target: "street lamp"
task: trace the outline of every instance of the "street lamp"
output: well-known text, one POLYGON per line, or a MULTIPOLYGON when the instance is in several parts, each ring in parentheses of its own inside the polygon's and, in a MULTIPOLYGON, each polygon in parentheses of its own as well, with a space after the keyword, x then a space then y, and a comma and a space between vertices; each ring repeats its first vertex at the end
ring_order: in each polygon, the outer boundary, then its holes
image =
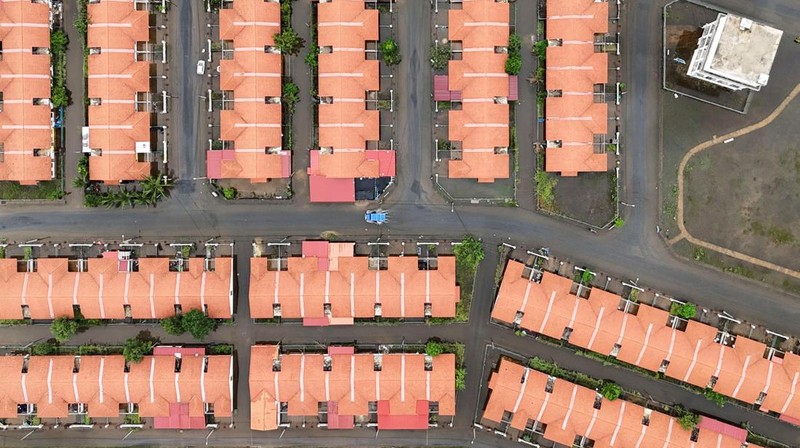
POLYGON ((624 206, 631 207, 631 208, 635 208, 637 206, 634 204, 629 204, 623 201, 620 201, 619 203, 624 206))

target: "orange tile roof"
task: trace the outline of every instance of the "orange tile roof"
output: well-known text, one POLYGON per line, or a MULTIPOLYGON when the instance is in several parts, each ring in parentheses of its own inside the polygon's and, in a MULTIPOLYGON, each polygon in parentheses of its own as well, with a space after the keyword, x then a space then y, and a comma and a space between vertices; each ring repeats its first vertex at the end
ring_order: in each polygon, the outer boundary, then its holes
POLYGON ((507 46, 510 31, 509 22, 510 12, 508 3, 491 0, 470 0, 462 2, 462 9, 451 9, 448 13, 448 36, 451 41, 461 41, 463 50, 462 59, 449 61, 448 76, 449 90, 461 92, 462 110, 449 110, 448 140, 462 142, 462 159, 448 161, 448 178, 474 178, 481 182, 493 182, 496 178, 509 178, 509 154, 495 153, 495 148, 507 148, 509 144, 509 107, 507 103, 495 104, 495 98, 507 98, 509 94, 509 80, 505 70, 506 53, 495 53, 495 47, 507 46))
POLYGON ((369 402, 387 402, 391 415, 416 415, 418 401, 432 401, 439 402, 439 415, 450 416, 455 415, 455 355, 444 354, 433 357, 433 367, 431 371, 424 370, 424 354, 381 354, 381 371, 375 371, 375 355, 370 353, 350 354, 329 354, 332 361, 330 371, 323 371, 324 354, 280 353, 279 347, 274 345, 258 345, 251 348, 250 394, 251 406, 251 430, 273 430, 278 428, 277 410, 280 403, 288 403, 288 416, 317 416, 319 402, 336 402, 340 415, 355 416, 367 416, 369 402), (269 368, 276 359, 280 359, 280 372, 269 368))
POLYGON ((250 269, 250 312, 252 318, 273 318, 273 304, 280 304, 281 317, 290 319, 313 318, 325 318, 324 304, 331 304, 331 319, 375 318, 375 304, 381 304, 381 316, 385 318, 423 318, 425 303, 431 303, 431 317, 453 317, 460 294, 460 289, 455 280, 455 258, 451 256, 438 256, 438 270, 419 270, 417 256, 388 256, 388 269, 383 271, 370 270, 367 256, 354 256, 352 243, 329 243, 328 248, 328 257, 324 259, 316 256, 289 257, 287 271, 269 271, 267 258, 252 258, 250 269))
POLYGON ((196 403, 200 406, 190 406, 190 416, 204 416, 203 403, 214 403, 214 415, 220 418, 232 416, 233 357, 229 355, 190 356, 185 354, 182 358, 180 372, 175 373, 175 355, 145 356, 141 362, 129 364, 129 372, 124 372, 126 363, 122 355, 103 356, 31 356, 27 364, 27 373, 22 373, 23 356, 0 356, 0 393, 4 398, 0 404, 0 418, 17 418, 17 404, 36 404, 38 416, 44 418, 62 418, 68 416, 68 403, 85 403, 88 407, 88 416, 95 418, 111 418, 120 416, 119 404, 138 403, 140 417, 167 416, 169 403, 196 403), (75 360, 79 358, 79 371, 74 374, 75 360))
POLYGON ((233 264, 232 259, 223 257, 215 258, 215 271, 205 271, 203 258, 194 258, 189 261, 188 269, 182 272, 170 272, 168 258, 138 258, 138 272, 120 271, 120 261, 115 257, 89 259, 87 272, 69 272, 68 258, 42 258, 36 260, 37 272, 17 272, 18 259, 0 259, 0 302, 7 306, 0 307, 0 319, 23 319, 22 305, 27 305, 32 319, 52 319, 63 316, 73 317, 73 305, 79 305, 82 316, 91 319, 125 319, 125 305, 129 305, 132 319, 158 319, 174 315, 174 305, 180 304, 183 311, 208 308, 208 316, 215 318, 230 318, 232 314, 233 264))
POLYGON ((366 43, 379 40, 378 22, 379 14, 378 10, 366 9, 363 0, 334 0, 317 5, 318 27, 318 43, 321 48, 331 47, 331 52, 323 51, 319 56, 319 97, 332 98, 332 103, 319 104, 319 147, 333 150, 319 155, 320 166, 309 168, 309 175, 331 178, 373 178, 381 176, 378 162, 367 158, 364 153, 368 142, 380 141, 380 113, 376 110, 366 110, 366 92, 380 90, 379 60, 366 60, 366 43))
POLYGON ((601 172, 609 170, 607 153, 593 153, 593 136, 608 133, 608 106, 603 103, 594 103, 593 94, 595 84, 604 84, 608 82, 608 55, 594 51, 594 35, 608 33, 608 3, 591 0, 548 1, 546 31, 548 40, 560 40, 560 45, 547 46, 546 71, 546 85, 548 90, 562 92, 562 97, 547 97, 545 111, 545 134, 548 142, 561 141, 561 148, 547 148, 545 169, 549 172, 559 172, 564 176, 575 176, 581 172, 601 172))
POLYGON ((572 328, 569 344, 607 355, 619 344, 617 359, 652 371, 658 371, 667 360, 666 376, 704 388, 708 385, 712 377, 718 377, 714 390, 724 395, 749 403, 754 403, 765 393, 760 411, 772 411, 793 418, 800 418, 800 396, 795 394, 800 376, 800 356, 790 353, 765 359, 766 344, 738 336, 733 348, 716 342, 718 329, 690 319, 684 332, 668 326, 669 312, 640 303, 636 314, 627 313, 620 309, 622 297, 593 287, 586 300, 569 293, 572 280, 545 271, 540 283, 530 282, 523 274, 524 265, 511 259, 507 266, 492 313, 492 318, 509 324, 513 323, 518 311, 523 313, 519 327, 561 340, 565 327, 572 328))
POLYGON ((150 62, 136 61, 134 52, 138 42, 147 42, 149 38, 149 13, 144 10, 135 10, 133 2, 103 1, 96 3, 90 2, 87 7, 89 22, 87 41, 88 48, 100 48, 100 53, 88 55, 88 98, 100 98, 101 105, 88 105, 89 149, 102 151, 100 155, 90 157, 89 162, 90 179, 115 184, 125 180, 138 180, 150 174, 151 163, 137 161, 136 146, 138 142, 151 143, 150 124, 150 112, 136 112, 134 100, 137 94, 150 92, 150 62))
POLYGON ((576 436, 583 436, 595 441, 594 447, 611 447, 654 446, 680 448, 688 446, 737 448, 741 447, 741 440, 709 429, 701 429, 696 443, 690 442, 691 432, 681 428, 676 419, 656 411, 649 411, 649 422, 647 426, 643 425, 646 409, 638 405, 620 400, 610 401, 602 399, 600 409, 593 408, 598 392, 561 379, 555 379, 551 394, 545 391, 549 375, 520 365, 502 357, 496 372, 492 372, 489 381, 490 391, 483 415, 484 419, 499 423, 505 412, 512 412, 510 427, 524 432, 529 420, 537 421, 545 425, 543 437, 551 441, 568 446, 572 446, 576 436))
POLYGON ((47 100, 51 97, 50 82, 50 57, 48 53, 32 54, 33 47, 50 48, 50 9, 48 4, 19 0, 2 1, 0 10, 0 41, 3 45, 0 61, 0 92, 2 96, 2 108, 0 112, 0 140, 2 144, 0 164, 0 180, 18 182, 26 186, 51 179, 51 171, 53 144, 49 105, 34 105, 32 100, 38 98, 47 100), (35 149, 42 150, 39 156, 34 155, 35 149))
POLYGON ((234 96, 233 110, 220 110, 220 140, 234 141, 234 158, 221 160, 220 178, 234 178, 249 179, 254 182, 265 182, 269 179, 286 177, 284 166, 290 156, 290 150, 282 150, 267 154, 266 148, 280 148, 282 144, 282 108, 280 103, 266 103, 265 98, 280 98, 282 94, 281 80, 282 70, 282 58, 279 53, 265 53, 264 46, 274 46, 273 35, 280 32, 280 4, 259 0, 234 0, 230 9, 220 9, 220 40, 229 40, 233 42, 233 59, 220 60, 220 88, 224 91, 232 91, 234 96))

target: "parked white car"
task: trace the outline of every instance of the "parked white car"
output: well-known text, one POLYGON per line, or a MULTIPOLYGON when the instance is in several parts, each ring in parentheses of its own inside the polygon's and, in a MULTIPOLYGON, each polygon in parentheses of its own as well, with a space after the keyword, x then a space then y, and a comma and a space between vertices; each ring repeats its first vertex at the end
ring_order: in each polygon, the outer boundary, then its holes
POLYGON ((198 75, 204 75, 205 72, 206 62, 205 60, 198 60, 196 70, 198 75))

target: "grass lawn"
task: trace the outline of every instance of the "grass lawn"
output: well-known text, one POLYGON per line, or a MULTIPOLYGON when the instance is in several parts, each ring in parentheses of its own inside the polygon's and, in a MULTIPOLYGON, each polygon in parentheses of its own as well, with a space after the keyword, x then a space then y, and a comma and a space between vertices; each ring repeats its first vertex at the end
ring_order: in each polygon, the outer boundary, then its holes
POLYGON ((466 266, 466 263, 462 263, 456 262, 456 281, 460 286, 460 299, 457 305, 455 320, 457 322, 468 322, 469 316, 476 272, 476 268, 470 266, 466 266))
POLYGON ((62 198, 64 193, 61 188, 59 179, 54 179, 50 181, 42 182, 35 186, 21 185, 15 182, 0 182, 0 200, 33 199, 56 200, 62 198))

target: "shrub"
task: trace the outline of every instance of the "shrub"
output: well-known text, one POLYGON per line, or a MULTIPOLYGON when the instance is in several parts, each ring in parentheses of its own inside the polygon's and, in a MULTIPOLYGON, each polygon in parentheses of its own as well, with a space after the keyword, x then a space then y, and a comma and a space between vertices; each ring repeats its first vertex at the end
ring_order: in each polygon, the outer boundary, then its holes
POLYGON ((456 369, 455 374, 455 387, 456 391, 461 391, 465 390, 466 386, 465 380, 466 372, 465 368, 461 367, 456 369))
POLYGON ((380 43, 380 53, 382 58, 386 64, 391 66, 396 65, 400 63, 402 58, 400 53, 400 49, 398 43, 390 38, 380 43))
POLYGON ((432 46, 430 51, 432 68, 435 70, 443 70, 447 68, 449 61, 452 56, 452 51, 451 47, 449 43, 441 45, 436 45, 432 46))
POLYGON ((619 216, 614 219, 614 227, 619 228, 623 227, 625 223, 624 219, 623 219, 619 216))
POLYGON ((718 407, 723 407, 727 400, 726 396, 710 389, 706 388, 704 391, 705 398, 715 403, 718 407))
POLYGON ((299 94, 299 87, 293 82, 289 81, 282 85, 282 100, 289 110, 290 112, 294 111, 296 103, 300 101, 299 94))
POLYGON ((47 342, 43 342, 32 345, 30 351, 31 355, 37 356, 48 355, 52 355, 56 353, 57 349, 57 345, 47 342))
POLYGON ((515 55, 509 55, 506 61, 505 66, 505 72, 510 75, 518 75, 521 69, 522 63, 521 55, 517 54, 515 55))
POLYGON ((616 400, 621 394, 621 390, 620 386, 615 383, 611 382, 604 382, 601 388, 600 392, 606 400, 612 401, 616 400))
POLYGON ((673 302, 670 307, 670 314, 686 319, 690 319, 696 317, 696 307, 693 303, 688 303, 680 304, 676 302, 673 302))
POLYGON ((181 321, 181 325, 183 329, 191 334, 195 339, 202 340, 215 328, 216 322, 207 316, 201 311, 197 309, 192 309, 183 315, 181 321))
POLYGON ((522 45, 522 41, 519 35, 515 33, 509 34, 508 49, 508 54, 519 54, 521 50, 522 45))
POLYGON ((586 268, 585 267, 581 275, 581 282, 583 285, 587 285, 594 279, 595 275, 586 268))
POLYGON ((312 44, 310 47, 308 52, 305 58, 305 63, 313 69, 317 69, 318 65, 318 61, 320 50, 319 46, 316 44, 312 44))
POLYGON ((481 242, 471 235, 467 235, 462 239, 461 244, 454 247, 454 253, 457 261, 473 269, 475 269, 485 256, 485 254, 481 242))
POLYGON ((236 198, 238 193, 235 187, 223 187, 222 192, 224 198, 230 200, 232 200, 236 198))
POLYGON ((678 422, 681 427, 686 430, 689 431, 696 427, 699 422, 701 417, 699 415, 686 411, 678 418, 678 422))
POLYGON ((439 355, 445 352, 444 344, 440 342, 432 340, 428 340, 425 346, 425 351, 426 355, 432 356, 434 357, 439 355))
POLYGON ((51 332, 56 340, 61 343, 62 343, 68 340, 76 334, 78 330, 78 322, 68 317, 59 317, 53 321, 50 327, 51 332))
POLYGON ((540 64, 544 63, 546 56, 546 50, 548 46, 548 42, 545 40, 539 40, 534 43, 533 47, 533 51, 535 55, 536 55, 538 59, 540 64))
POLYGON ((137 338, 133 338, 126 341, 123 348, 123 355, 126 361, 136 363, 140 363, 144 356, 150 353, 154 345, 153 342, 137 338))
POLYGON ((178 336, 182 335, 185 331, 182 325, 181 316, 176 315, 161 319, 160 324, 166 333, 173 336, 178 336))

